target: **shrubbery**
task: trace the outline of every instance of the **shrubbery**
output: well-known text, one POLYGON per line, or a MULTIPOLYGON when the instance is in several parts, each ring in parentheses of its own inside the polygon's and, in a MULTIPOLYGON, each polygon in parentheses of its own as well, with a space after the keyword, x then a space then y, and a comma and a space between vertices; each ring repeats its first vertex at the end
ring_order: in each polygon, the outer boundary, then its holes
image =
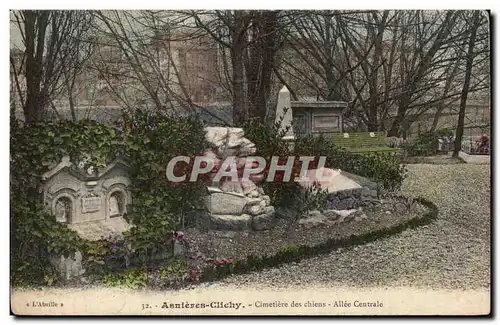
POLYGON ((16 193, 11 193, 10 240, 11 274, 12 285, 50 285, 58 280, 58 276, 49 264, 49 257, 52 253, 66 256, 66 257, 78 250, 83 250, 85 246, 85 241, 80 238, 75 232, 70 230, 63 224, 56 222, 54 218, 43 210, 43 206, 39 203, 21 196, 16 193))
POLYGON ((89 244, 63 224, 56 222, 55 218, 46 212, 42 203, 43 199, 39 190, 41 175, 60 162, 62 157, 68 155, 72 161, 80 160, 82 152, 93 153, 89 163, 98 167, 105 165, 116 157, 119 149, 120 139, 112 128, 90 122, 71 122, 65 121, 33 126, 25 125, 14 120, 11 126, 10 149, 10 168, 11 178, 10 182, 11 268, 12 283, 17 285, 40 284, 51 284, 57 280, 56 274, 49 264, 48 258, 50 254, 62 254, 66 256, 73 253, 77 250, 85 251, 89 244))
POLYGON ((206 147, 203 128, 198 119, 194 118, 175 119, 164 116, 155 116, 139 111, 132 118, 127 116, 124 130, 126 154, 133 170, 131 177, 132 184, 130 188, 133 198, 133 208, 132 213, 126 217, 136 226, 129 232, 125 234, 134 244, 134 251, 141 251, 146 255, 157 249, 164 247, 171 239, 171 231, 183 228, 183 215, 185 211, 192 209, 199 205, 203 187, 201 182, 195 183, 172 184, 167 182, 165 175, 168 162, 176 156, 182 155, 194 158, 199 153, 206 147))
POLYGON ((394 191, 399 189, 406 175, 406 168, 402 165, 398 155, 391 152, 379 152, 381 153, 372 152, 360 154, 356 153, 352 153, 342 148, 337 147, 332 140, 327 137, 319 136, 310 136, 300 137, 296 140, 295 149, 295 155, 326 156, 326 162, 325 167, 342 170, 365 177, 374 181, 387 190, 394 191))
POLYGON ((11 271, 13 284, 20 285, 53 283, 57 278, 48 262, 48 254, 55 253, 68 255, 78 250, 83 253, 87 263, 103 265, 112 248, 107 241, 88 242, 82 239, 65 225, 57 222, 43 207, 40 190, 41 180, 40 176, 60 162, 62 157, 67 155, 74 164, 84 157, 88 158, 87 164, 98 168, 103 167, 118 157, 127 159, 132 166, 131 189, 134 206, 126 217, 136 226, 125 234, 127 244, 130 248, 130 254, 148 256, 152 251, 168 244, 171 240, 172 231, 181 227, 183 211, 199 202, 200 184, 191 183, 183 187, 174 187, 166 182, 165 171, 167 163, 171 158, 180 154, 193 157, 205 147, 202 127, 197 118, 172 118, 165 116, 153 116, 140 111, 132 118, 126 117, 123 123, 116 127, 101 125, 91 121, 64 121, 35 125, 26 125, 14 120, 11 127, 11 154, 10 158, 11 182, 10 200, 11 206, 11 271))
MULTIPOLYGON (((243 126, 245 133, 245 137, 254 143, 257 149, 256 156, 267 157, 277 156, 282 157, 287 157, 293 154, 288 143, 282 140, 286 133, 286 130, 280 130, 280 123, 276 123, 269 127, 265 125, 256 119, 249 119, 243 126)), ((289 182, 263 182, 263 188, 266 194, 270 196, 272 204, 276 206, 289 206, 296 201, 296 196, 300 188, 300 187, 297 183, 289 182)))
POLYGON ((443 137, 452 137, 452 132, 445 128, 444 129, 440 129, 434 132, 429 131, 418 135, 415 139, 413 139, 405 144, 404 149, 406 155, 411 156, 431 156, 437 154, 438 144, 438 140, 443 137))
MULTIPOLYGON (((326 136, 314 136, 310 135, 304 136, 297 135, 292 151, 287 142, 282 139, 286 131, 279 131, 279 123, 277 123, 271 128, 267 128, 263 125, 254 121, 249 121, 244 125, 245 131, 245 136, 255 143, 258 150, 258 154, 270 156, 286 156, 290 155, 301 156, 326 156, 326 162, 325 166, 334 169, 339 169, 359 175, 375 181, 383 188, 387 190, 394 191, 399 189, 406 175, 406 168, 401 163, 400 157, 397 154, 389 152, 356 154, 336 146, 332 140, 326 136)), ((271 189, 271 193, 276 193, 274 203, 281 206, 285 199, 290 197, 290 193, 299 188, 297 184, 291 183, 276 184, 272 183, 263 184, 271 189)))

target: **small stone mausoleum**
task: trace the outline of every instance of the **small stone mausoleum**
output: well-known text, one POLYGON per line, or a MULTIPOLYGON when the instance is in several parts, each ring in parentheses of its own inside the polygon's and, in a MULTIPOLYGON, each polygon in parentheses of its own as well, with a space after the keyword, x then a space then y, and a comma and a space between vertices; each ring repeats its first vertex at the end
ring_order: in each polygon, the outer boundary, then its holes
MULTIPOLYGON (((76 165, 71 162, 68 156, 62 158, 62 161, 49 171, 42 175, 42 187, 44 204, 49 212, 56 217, 56 221, 65 223, 81 237, 88 240, 98 240, 103 238, 112 239, 120 236, 131 227, 123 217, 132 201, 131 196, 127 188, 131 184, 128 176, 129 166, 123 161, 118 159, 101 170, 95 170, 92 166, 86 169, 82 163, 76 165)), ((81 276, 85 271, 82 265, 82 253, 78 251, 72 256, 67 257, 54 255, 49 257, 51 264, 55 266, 62 276, 68 279, 81 276)))
MULTIPOLYGON (((129 167, 124 161, 120 160, 115 161, 102 170, 96 171, 89 169, 80 168, 71 162, 69 157, 64 157, 60 163, 42 176, 43 184, 43 197, 45 206, 55 216, 57 221, 67 223, 70 228, 78 232, 80 236, 92 240, 98 239, 102 236, 107 236, 112 230, 106 231, 103 226, 109 223, 116 224, 126 224, 123 217, 132 201, 131 196, 127 188, 131 184, 128 175, 129 167), (83 229, 90 224, 96 224, 94 231, 83 229)), ((123 229, 114 229, 118 231, 123 229)))
POLYGON ((300 101, 291 101, 291 107, 293 116, 293 120, 292 124, 296 133, 309 134, 318 134, 339 133, 343 132, 343 113, 348 104, 347 102, 333 101, 314 102, 300 101))
POLYGON ((348 106, 348 102, 334 101, 317 101, 313 102, 307 101, 291 101, 290 94, 285 85, 279 92, 278 101, 276 108, 275 122, 279 124, 282 131, 286 131, 283 140, 293 142, 295 139, 295 134, 310 134, 314 135, 327 134, 335 134, 344 132, 343 122, 343 116, 348 106))

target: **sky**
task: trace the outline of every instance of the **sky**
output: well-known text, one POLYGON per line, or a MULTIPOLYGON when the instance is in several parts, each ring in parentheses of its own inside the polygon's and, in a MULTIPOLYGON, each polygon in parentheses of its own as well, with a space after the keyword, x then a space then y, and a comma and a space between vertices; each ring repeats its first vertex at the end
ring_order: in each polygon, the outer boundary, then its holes
POLYGON ((10 48, 23 48, 22 43, 22 38, 21 33, 18 27, 13 14, 11 11, 10 16, 10 48))

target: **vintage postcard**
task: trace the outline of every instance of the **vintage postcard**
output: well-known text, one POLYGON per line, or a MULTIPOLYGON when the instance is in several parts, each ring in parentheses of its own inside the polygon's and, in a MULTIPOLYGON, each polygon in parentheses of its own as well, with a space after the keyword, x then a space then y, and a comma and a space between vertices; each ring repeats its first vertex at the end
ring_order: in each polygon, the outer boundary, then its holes
POLYGON ((10 10, 10 309, 15 316, 104 315, 182 316, 223 315, 324 315, 489 315, 491 311, 491 67, 490 12, 483 10, 262 10, 19 10, 10 10))

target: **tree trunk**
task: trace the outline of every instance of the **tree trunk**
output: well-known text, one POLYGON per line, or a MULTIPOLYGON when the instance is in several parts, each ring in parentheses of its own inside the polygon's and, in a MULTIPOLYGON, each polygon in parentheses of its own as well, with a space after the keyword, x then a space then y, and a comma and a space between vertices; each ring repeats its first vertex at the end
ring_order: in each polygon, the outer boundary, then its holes
POLYGON ((461 144, 463 135, 465 114, 467 100, 469 89, 472 70, 473 63, 474 59, 474 47, 476 39, 477 30, 479 25, 480 17, 480 12, 475 10, 473 18, 473 24, 471 28, 469 41, 468 46, 468 50, 466 60, 466 69, 463 88, 462 90, 460 102, 460 108, 455 140, 454 146, 453 157, 458 157, 459 152, 461 149, 461 144))
POLYGON ((36 14, 30 10, 23 11, 25 25, 24 29, 26 40, 26 86, 27 88, 26 101, 24 109, 25 123, 29 124, 41 122, 43 110, 47 104, 47 96, 43 94, 40 88, 42 80, 43 68, 43 52, 44 48, 46 31, 50 13, 44 12, 36 14))
POLYGON ((247 119, 247 111, 245 106, 244 77, 244 67, 243 63, 244 57, 245 31, 246 27, 243 20, 244 13, 240 11, 235 11, 235 22, 234 31, 232 37, 232 45, 231 52, 232 67, 233 101, 233 125, 240 125, 247 119))
POLYGON ((397 114, 394 120, 388 133, 388 137, 394 136, 399 137, 401 134, 403 130, 402 129, 406 113, 406 109, 408 105, 408 100, 409 102, 408 96, 405 95, 400 101, 398 108, 397 114))
POLYGON ((267 103, 271 93, 271 85, 272 71, 274 64, 276 49, 276 44, 277 16, 277 12, 273 11, 265 11, 262 15, 262 24, 261 35, 258 36, 262 38, 263 47, 261 50, 261 59, 262 65, 260 76, 258 92, 258 99, 257 106, 253 108, 256 110, 255 115, 263 122, 265 122, 267 103))
POLYGON ((434 116, 432 125, 430 129, 431 132, 435 132, 436 130, 440 119, 443 111, 445 108, 444 102, 440 102, 438 107, 434 116))
MULTIPOLYGON (((454 79, 457 74, 459 66, 460 60, 457 60, 452 69, 448 77, 447 77, 443 93, 443 96, 446 96, 450 90, 451 87, 454 79)), ((430 132, 435 132, 437 128, 442 113, 446 107, 444 99, 439 102, 436 112, 434 116, 433 121, 430 132)))
POLYGON ((341 100, 336 78, 334 74, 334 67, 333 60, 334 56, 333 52, 334 46, 333 42, 331 38, 332 30, 332 23, 328 20, 332 18, 323 17, 325 24, 325 34, 324 40, 325 46, 324 50, 325 52, 325 71, 326 87, 328 92, 326 100, 329 101, 341 100))
POLYGON ((74 85, 73 81, 70 81, 70 78, 67 73, 65 74, 67 93, 68 91, 68 100, 70 111, 72 118, 73 121, 76 121, 77 119, 75 104, 73 93, 73 85, 74 85))

